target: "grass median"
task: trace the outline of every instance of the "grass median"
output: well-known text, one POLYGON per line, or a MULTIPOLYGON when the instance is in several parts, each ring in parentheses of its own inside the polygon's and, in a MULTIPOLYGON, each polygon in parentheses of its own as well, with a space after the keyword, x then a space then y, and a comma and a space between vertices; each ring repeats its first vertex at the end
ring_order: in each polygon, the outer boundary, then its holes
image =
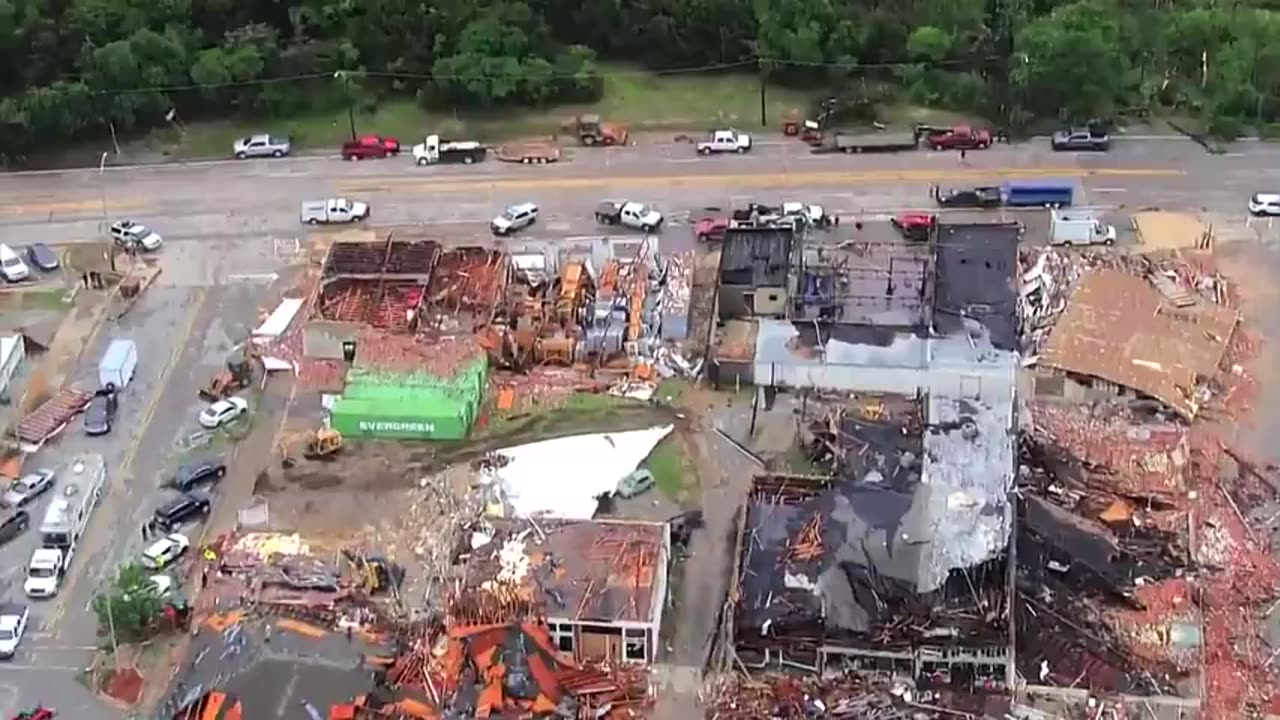
MULTIPOLYGON (((555 134, 563 121, 579 113, 599 113, 604 119, 629 125, 633 131, 704 131, 713 127, 734 126, 749 132, 760 130, 761 100, 759 78, 750 74, 680 74, 662 75, 626 65, 605 65, 604 93, 598 102, 582 105, 564 105, 541 108, 520 108, 484 113, 428 111, 409 98, 384 101, 371 111, 355 113, 356 132, 394 136, 411 145, 432 131, 446 136, 493 141, 525 136, 555 134)), ((336 149, 351 131, 346 108, 289 117, 240 118, 189 123, 182 133, 167 127, 130 144, 126 152, 182 159, 228 157, 233 140, 257 132, 290 133, 298 150, 336 149)), ((812 102, 812 93, 771 86, 765 90, 765 108, 769 130, 778 131, 787 112, 793 108, 806 112, 812 102)))

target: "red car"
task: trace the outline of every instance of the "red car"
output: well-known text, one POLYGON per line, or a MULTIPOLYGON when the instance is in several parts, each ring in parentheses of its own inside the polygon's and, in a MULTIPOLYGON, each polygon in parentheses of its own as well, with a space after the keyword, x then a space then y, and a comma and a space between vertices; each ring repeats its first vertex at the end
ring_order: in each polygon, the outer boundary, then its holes
POLYGON ((727 230, 730 226, 730 219, 726 217, 711 217, 698 220, 694 227, 695 236, 699 242, 716 242, 723 241, 727 230))
POLYGON ((927 144, 934 150, 956 150, 987 149, 993 142, 992 132, 986 129, 977 129, 967 126, 956 126, 941 132, 929 134, 926 139, 927 144))
POLYGON ((373 135, 360 137, 356 140, 343 143, 341 153, 344 160, 357 160, 369 158, 383 158, 398 154, 400 150, 400 142, 396 139, 373 135))
POLYGON ((891 224, 908 240, 922 242, 929 240, 938 222, 937 215, 919 212, 901 214, 891 219, 891 224))

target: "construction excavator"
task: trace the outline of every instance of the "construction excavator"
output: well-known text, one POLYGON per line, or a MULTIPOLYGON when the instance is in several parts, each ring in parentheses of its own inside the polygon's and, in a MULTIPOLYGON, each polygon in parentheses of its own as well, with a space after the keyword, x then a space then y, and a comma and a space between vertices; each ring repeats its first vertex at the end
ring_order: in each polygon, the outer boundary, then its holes
POLYGON ((250 341, 246 341, 227 357, 225 368, 213 376, 208 384, 199 390, 199 396, 209 402, 216 402, 250 386, 258 372, 257 366, 261 363, 255 345, 250 341))

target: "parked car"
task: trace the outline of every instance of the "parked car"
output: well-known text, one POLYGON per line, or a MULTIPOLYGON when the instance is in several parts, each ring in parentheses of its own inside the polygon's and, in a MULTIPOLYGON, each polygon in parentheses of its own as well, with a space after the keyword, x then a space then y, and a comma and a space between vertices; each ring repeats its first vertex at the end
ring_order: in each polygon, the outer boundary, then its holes
POLYGON ((1056 151, 1105 151, 1109 149, 1110 141, 1109 135, 1100 129, 1074 128, 1073 129, 1055 132, 1051 140, 1052 149, 1056 151))
POLYGON ((45 243, 38 242, 27 246, 26 250, 27 262, 41 271, 48 272, 58 269, 60 265, 58 255, 45 243))
POLYGON ((698 141, 695 148, 699 154, 708 155, 715 153, 725 153, 734 152, 739 154, 748 152, 752 147, 752 141, 750 135, 738 131, 734 129, 714 130, 706 140, 698 141))
POLYGON ((631 498, 646 492, 656 484, 653 474, 648 469, 640 468, 630 473, 620 480, 615 491, 616 495, 623 498, 631 498))
POLYGON ((199 418, 200 425, 206 428, 213 429, 223 426, 248 412, 248 404, 246 400, 237 396, 232 396, 213 403, 200 413, 199 418))
POLYGON ((504 211, 491 221, 491 230, 496 235, 506 235, 534 224, 538 216, 538 206, 531 202, 525 202, 507 207, 504 211))
POLYGON ((369 158, 384 158, 398 154, 400 150, 400 142, 393 138, 385 138, 376 135, 362 136, 355 140, 344 142, 340 152, 344 160, 359 160, 369 158))
POLYGON ((161 570, 169 566, 188 550, 190 546, 190 540, 184 535, 177 533, 171 533, 158 540, 143 551, 141 561, 143 565, 154 570, 161 570))
POLYGON ((288 155, 291 150, 291 140, 286 137, 273 136, 266 134, 256 134, 235 141, 233 145, 233 154, 238 159, 244 159, 254 157, 271 157, 278 158, 288 155))
POLYGON ((1255 193, 1250 198, 1248 205, 1249 213, 1255 216, 1271 216, 1280 215, 1280 193, 1255 193))
POLYGON ((112 384, 96 391, 84 411, 83 418, 84 433, 93 437, 110 433, 117 410, 117 400, 116 389, 112 384))
POLYGON ((30 275, 29 269, 18 254, 11 249, 8 245, 0 244, 0 273, 7 282, 18 282, 28 279, 30 275))
POLYGON ((127 250, 140 249, 148 251, 153 251, 161 247, 163 240, 160 235, 146 226, 134 222, 130 220, 123 220, 113 223, 110 227, 110 233, 118 245, 127 250))
POLYGON ((200 459, 180 466, 175 473, 169 484, 180 491, 185 492, 199 485, 215 483, 225 476, 227 468, 223 460, 213 459, 200 459))
POLYGON ((0 658, 9 659, 13 658, 25 632, 29 616, 29 610, 26 606, 13 603, 2 603, 0 607, 0 658))
POLYGON ((731 220, 727 217, 709 217, 698 220, 695 224, 694 229, 696 240, 704 242, 716 242, 723 241, 727 232, 731 225, 731 220))
POLYGON ((368 218, 371 213, 370 205, 361 201, 355 201, 344 198, 329 198, 321 201, 305 201, 301 202, 300 217, 301 222, 313 225, 317 224, 348 223, 362 221, 368 218))
POLYGON ((975 150, 988 148, 993 142, 993 137, 991 131, 986 129, 973 128, 969 126, 957 126, 949 128, 935 128, 930 132, 925 132, 925 143, 934 150, 975 150))
POLYGON ((935 185, 932 190, 932 194, 937 204, 944 207, 982 208, 997 207, 1002 204, 1002 197, 1001 188, 997 186, 987 186, 952 188, 941 188, 935 185))
POLYGON ((189 491, 178 496, 156 509, 153 516, 153 521, 156 526, 167 533, 171 533, 187 521, 197 517, 206 516, 210 511, 212 502, 209 495, 200 491, 189 491))
POLYGON ((0 505, 9 508, 20 509, 30 504, 53 487, 56 476, 54 470, 40 469, 12 481, 2 497, 0 497, 0 505))
POLYGON ((0 518, 0 545, 9 542, 17 538, 29 527, 30 517, 26 510, 17 510, 15 511, 6 511, 0 518))

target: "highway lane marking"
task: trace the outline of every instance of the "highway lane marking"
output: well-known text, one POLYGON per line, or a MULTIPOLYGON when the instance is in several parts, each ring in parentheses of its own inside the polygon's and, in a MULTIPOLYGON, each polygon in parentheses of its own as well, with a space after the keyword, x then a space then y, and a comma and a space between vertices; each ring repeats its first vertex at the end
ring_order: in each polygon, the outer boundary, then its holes
POLYGON ((1126 188, 1109 188, 1094 188, 1090 189, 1090 192, 1099 193, 1123 193, 1129 190, 1126 188))
MULTIPOLYGON (((41 202, 29 202, 25 204, 6 204, 0 207, 0 215, 35 215, 39 214, 52 215, 77 212, 90 213, 101 216, 102 206, 100 197, 90 199, 41 202)), ((121 200, 108 200, 107 209, 109 213, 116 214, 122 210, 132 210, 146 207, 147 203, 139 197, 121 200)))
MULTIPOLYGON (((418 190, 428 192, 471 192, 504 189, 582 189, 622 185, 672 185, 786 187, 903 181, 936 182, 939 171, 926 169, 864 171, 819 171, 769 174, 753 173, 732 173, 697 175, 649 175, 597 177, 483 178, 455 178, 425 179, 409 178, 372 183, 362 180, 337 181, 338 193, 368 193, 418 190)), ((1035 178, 1141 177, 1183 177, 1187 171, 1176 169, 1116 168, 1090 168, 957 168, 946 173, 949 181, 1003 179, 1012 177, 1035 178)))

